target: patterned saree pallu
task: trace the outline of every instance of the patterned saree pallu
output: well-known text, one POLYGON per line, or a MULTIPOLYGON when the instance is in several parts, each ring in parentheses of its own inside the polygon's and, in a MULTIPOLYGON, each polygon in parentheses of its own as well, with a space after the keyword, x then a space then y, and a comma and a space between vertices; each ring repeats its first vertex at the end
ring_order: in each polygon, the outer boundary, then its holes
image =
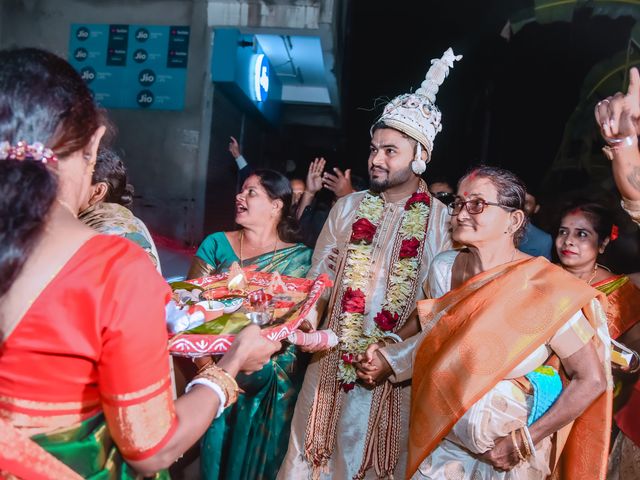
POLYGON ((205 322, 195 327, 191 326, 187 329, 171 336, 169 342, 169 350, 172 355, 194 357, 226 353, 236 334, 249 324, 256 323, 263 329, 263 335, 272 340, 283 340, 297 329, 326 289, 333 284, 325 273, 314 280, 282 276, 277 273, 256 272, 251 267, 242 269, 232 267, 229 272, 187 281, 173 283, 174 297, 180 308, 189 312, 191 316, 204 317, 205 322))

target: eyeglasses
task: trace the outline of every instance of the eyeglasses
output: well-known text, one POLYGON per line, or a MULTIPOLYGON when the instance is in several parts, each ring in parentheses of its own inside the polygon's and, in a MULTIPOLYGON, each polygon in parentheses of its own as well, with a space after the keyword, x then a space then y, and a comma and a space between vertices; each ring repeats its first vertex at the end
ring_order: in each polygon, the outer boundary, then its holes
POLYGON ((486 201, 482 199, 475 199, 464 201, 457 199, 447 205, 447 208, 449 215, 454 216, 458 215, 464 206, 469 214, 477 215, 483 212, 486 206, 497 206, 509 211, 513 211, 517 209, 497 203, 486 201))

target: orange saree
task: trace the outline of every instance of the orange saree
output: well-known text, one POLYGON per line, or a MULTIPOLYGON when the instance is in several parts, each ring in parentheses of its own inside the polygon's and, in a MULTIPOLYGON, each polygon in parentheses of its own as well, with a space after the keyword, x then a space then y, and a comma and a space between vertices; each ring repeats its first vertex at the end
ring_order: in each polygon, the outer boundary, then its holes
MULTIPOLYGON (((612 338, 616 339, 626 332, 640 320, 640 289, 625 275, 611 277, 593 286, 606 294, 609 301, 609 307, 607 314, 609 329, 612 338)), ((633 441, 636 446, 640 446, 640 417, 638 413, 640 409, 640 381, 637 381, 633 387, 630 397, 615 415, 616 424, 625 435, 633 441)))
POLYGON ((616 339, 637 323, 640 319, 640 291, 630 279, 627 275, 615 275, 593 285, 593 287, 606 294, 609 306, 607 310, 607 317, 610 334, 612 339, 616 339))
MULTIPOLYGON (((604 313, 596 299, 606 305, 606 297, 542 258, 531 258, 506 264, 475 276, 460 287, 437 299, 418 302, 418 309, 423 329, 428 332, 417 350, 414 365, 409 445, 408 478, 418 470, 421 463, 440 443, 466 411, 488 392, 521 362, 547 341, 580 309, 595 331, 604 326, 604 313)), ((605 475, 611 422, 611 393, 610 388, 573 423, 555 473, 561 478, 576 479, 603 479, 605 475)), ((593 340, 605 356, 605 348, 596 335, 593 340)))

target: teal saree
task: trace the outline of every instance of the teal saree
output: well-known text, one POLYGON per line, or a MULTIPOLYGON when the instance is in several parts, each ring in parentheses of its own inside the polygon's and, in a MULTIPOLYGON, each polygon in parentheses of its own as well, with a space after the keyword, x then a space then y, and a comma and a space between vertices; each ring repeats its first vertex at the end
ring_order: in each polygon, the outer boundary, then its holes
MULTIPOLYGON (((303 379, 309 357, 290 344, 259 371, 250 375, 240 374, 237 378, 239 386, 245 391, 234 406, 226 410, 221 417, 215 420, 204 435, 201 445, 201 477, 205 479, 236 480, 246 479, 265 480, 274 479, 286 453, 294 408, 303 379)), ((296 277, 304 277, 310 268, 312 251, 302 243, 271 253, 245 260, 244 265, 257 265, 259 270, 269 272, 277 271, 281 274, 296 277)), ((219 272, 228 269, 234 261, 240 261, 223 232, 217 232, 206 238, 195 255, 219 272)))

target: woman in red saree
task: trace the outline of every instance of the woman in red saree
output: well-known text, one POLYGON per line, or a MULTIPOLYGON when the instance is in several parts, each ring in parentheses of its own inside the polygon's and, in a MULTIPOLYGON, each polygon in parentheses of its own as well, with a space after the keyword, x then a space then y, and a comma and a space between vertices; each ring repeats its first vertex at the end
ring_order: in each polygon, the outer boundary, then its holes
MULTIPOLYGON (((571 205, 562 211, 559 229, 555 241, 556 249, 560 263, 565 270, 607 295, 609 306, 606 314, 610 337, 637 352, 640 348, 640 290, 638 286, 640 279, 638 274, 616 275, 598 263, 598 256, 603 253, 610 242, 616 240, 617 232, 611 219, 613 214, 599 204, 582 202, 571 205)), ((640 478, 640 418, 637 413, 640 408, 640 383, 631 384, 628 370, 636 370, 640 367, 637 356, 628 368, 622 368, 613 363, 614 371, 620 377, 616 381, 614 404, 616 413, 615 420, 619 430, 610 459, 608 479, 613 480, 628 480, 640 478)), ((631 380, 638 378, 636 374, 631 380)))
POLYGON ((174 401, 171 393, 164 321, 170 290, 141 249, 126 239, 100 235, 78 221, 75 213, 88 193, 98 147, 105 128, 86 84, 67 62, 50 53, 35 49, 0 51, 0 283, 0 478, 133 478, 137 472, 148 476, 166 468, 200 437, 213 418, 236 399, 237 391, 233 377, 241 370, 257 371, 280 346, 261 337, 256 329, 245 330, 218 365, 208 365, 191 384, 190 392, 174 401))

